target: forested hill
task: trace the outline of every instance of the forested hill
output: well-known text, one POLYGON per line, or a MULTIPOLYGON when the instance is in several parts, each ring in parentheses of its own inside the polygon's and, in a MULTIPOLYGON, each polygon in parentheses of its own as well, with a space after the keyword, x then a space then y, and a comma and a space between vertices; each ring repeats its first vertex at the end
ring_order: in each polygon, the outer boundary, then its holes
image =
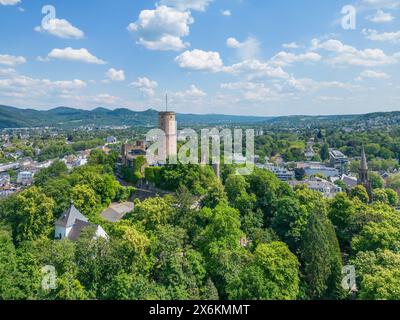
MULTIPOLYGON (((158 111, 151 109, 144 111, 134 111, 123 108, 112 110, 100 107, 93 110, 86 110, 63 107, 60 107, 45 111, 40 111, 32 109, 21 109, 13 107, 0 105, 0 129, 9 128, 38 127, 48 126, 67 127, 76 127, 88 125, 94 125, 98 126, 109 125, 150 126, 156 126, 158 122, 158 111)), ((378 123, 391 125, 400 123, 400 111, 390 112, 373 113, 362 115, 310 116, 261 117, 251 116, 241 116, 210 114, 203 115, 189 114, 177 114, 177 120, 181 125, 200 124, 216 125, 233 124, 266 124, 293 127, 331 124, 335 122, 339 122, 343 125, 347 124, 357 125, 357 123, 362 126, 371 123, 378 123)))
MULTIPOLYGON (((93 110, 86 110, 61 107, 45 111, 41 111, 30 109, 22 109, 0 105, 0 129, 7 128, 35 127, 48 126, 76 127, 87 125, 94 125, 98 126, 105 125, 119 125, 142 126, 156 126, 158 122, 158 111, 151 109, 140 112, 122 108, 113 110, 102 108, 97 108, 93 110)), ((214 114, 210 115, 178 114, 177 121, 182 124, 203 123, 213 124, 242 123, 250 123, 263 122, 271 119, 266 117, 218 115, 214 114)))
POLYGON ((400 123, 400 111, 395 111, 391 112, 380 112, 364 114, 348 115, 339 115, 317 116, 291 116, 275 117, 268 120, 268 124, 289 127, 306 127, 329 125, 336 123, 340 123, 341 126, 351 125, 352 126, 358 126, 362 127, 366 125, 395 125, 400 123))

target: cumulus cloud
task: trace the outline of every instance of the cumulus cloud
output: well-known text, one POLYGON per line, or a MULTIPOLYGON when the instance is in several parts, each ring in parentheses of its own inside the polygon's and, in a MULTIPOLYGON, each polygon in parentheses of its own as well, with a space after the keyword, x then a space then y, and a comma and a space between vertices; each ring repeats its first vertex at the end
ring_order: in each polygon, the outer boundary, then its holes
POLYGON ((55 36, 60 38, 69 39, 71 38, 76 39, 82 39, 84 36, 84 32, 77 28, 72 25, 71 23, 64 19, 59 19, 55 18, 48 21, 49 25, 44 28, 42 27, 44 26, 38 26, 34 28, 35 31, 43 33, 47 33, 55 36))
POLYGON ((128 25, 128 30, 138 36, 137 43, 151 50, 171 50, 178 51, 184 49, 189 46, 189 43, 183 41, 182 38, 189 35, 190 30, 189 26, 194 22, 194 20, 190 12, 182 11, 166 6, 160 6, 152 10, 142 10, 137 21, 128 25))
POLYGON ((108 94, 103 93, 92 97, 90 99, 93 103, 98 104, 109 106, 114 106, 121 102, 121 98, 119 97, 108 94))
POLYGON ((290 42, 292 43, 287 43, 282 45, 283 48, 288 49, 296 49, 300 47, 296 42, 290 42))
POLYGON ((4 6, 11 5, 15 5, 21 2, 21 0, 0 0, 0 5, 6 5, 4 6))
POLYGON ((241 99, 251 102, 262 102, 270 100, 276 98, 276 93, 264 83, 246 82, 232 82, 230 83, 223 83, 220 85, 221 89, 229 90, 235 92, 239 92, 241 99))
POLYGON ((359 50, 352 46, 346 45, 341 42, 341 41, 333 39, 322 42, 316 39, 312 39, 312 46, 311 50, 325 50, 332 53, 332 54, 328 61, 333 65, 345 65, 360 66, 371 67, 383 65, 389 65, 398 63, 400 60, 400 52, 396 53, 392 55, 387 55, 380 49, 370 49, 359 50))
POLYGON ((229 10, 222 10, 221 13, 222 15, 228 17, 232 15, 231 11, 229 10))
POLYGON ((196 85, 191 85, 188 90, 173 92, 169 95, 171 96, 173 100, 183 100, 190 99, 192 102, 193 100, 194 99, 200 99, 208 95, 203 91, 195 86, 196 85))
POLYGON ((333 96, 317 96, 314 100, 318 102, 335 102, 342 101, 345 100, 341 97, 333 96))
POLYGON ((16 74, 16 70, 12 68, 8 68, 6 69, 0 69, 0 76, 4 77, 5 76, 12 76, 16 74))
MULTIPOLYGON (((92 54, 86 49, 84 48, 78 49, 74 49, 70 47, 68 47, 64 49, 57 49, 59 48, 54 49, 48 54, 47 58, 50 59, 57 59, 64 60, 81 62, 91 64, 106 64, 106 62, 98 58, 92 54)), ((46 60, 47 59, 39 58, 42 60, 46 60)))
POLYGON ((383 10, 379 10, 373 15, 371 15, 367 17, 367 21, 368 20, 374 23, 385 23, 390 22, 394 20, 394 16, 390 13, 388 12, 384 12, 383 10))
POLYGON ((400 2, 397 0, 362 0, 361 3, 363 5, 367 7, 376 8, 382 9, 385 8, 391 9, 400 8, 400 2))
POLYGON ((271 59, 271 63, 278 66, 287 66, 297 62, 317 62, 321 60, 322 58, 320 55, 314 52, 309 52, 301 54, 295 54, 283 51, 282 51, 277 54, 271 59))
POLYGON ((229 66, 223 68, 224 72, 239 76, 246 76, 250 80, 257 78, 267 77, 272 78, 286 78, 290 76, 279 66, 272 66, 268 63, 257 60, 246 60, 239 63, 229 66))
POLYGON ((164 5, 170 7, 176 8, 177 10, 184 11, 190 10, 197 11, 203 11, 203 12, 207 9, 208 5, 214 0, 160 0, 159 5, 164 5))
POLYGON ((24 57, 20 56, 14 56, 6 54, 0 54, 0 64, 6 65, 9 66, 15 66, 17 65, 26 63, 26 59, 24 57))
POLYGON ((194 49, 196 50, 182 52, 183 53, 175 58, 176 63, 182 68, 187 69, 193 70, 204 71, 217 72, 221 70, 223 66, 223 62, 218 52, 213 52, 211 51, 207 52, 202 50, 194 49))
POLYGON ((183 92, 183 95, 181 91, 179 94, 180 95, 186 97, 203 97, 207 95, 205 92, 198 88, 194 85, 191 85, 189 89, 183 92))
POLYGON ((282 101, 282 99, 301 99, 307 97, 315 97, 319 92, 321 95, 330 96, 334 90, 335 96, 338 92, 338 90, 352 92, 361 88, 360 86, 353 83, 348 83, 337 81, 318 81, 308 78, 296 78, 293 76, 289 76, 282 79, 264 79, 244 81, 222 83, 220 86, 222 92, 220 96, 223 96, 234 104, 242 102, 253 104, 274 101, 282 101), (229 90, 229 93, 224 92, 229 90))
POLYGON ((106 72, 106 76, 109 80, 114 81, 124 81, 125 79, 125 75, 124 70, 117 70, 113 68, 111 68, 106 72))
POLYGON ((253 59, 257 57, 259 55, 260 51, 260 42, 256 39, 252 37, 248 37, 244 42, 240 42, 235 38, 231 37, 229 38, 228 38, 226 43, 228 47, 232 48, 237 49, 240 58, 246 60, 253 59))
POLYGON ((400 42, 400 31, 394 32, 386 32, 380 33, 376 30, 370 29, 365 29, 364 28, 363 33, 367 39, 374 41, 389 42, 396 43, 400 42))
POLYGON ((77 91, 84 89, 87 85, 85 81, 79 79, 67 80, 61 80, 53 81, 48 79, 34 78, 27 76, 18 74, 15 70, 10 68, 11 69, 6 69, 0 70, 0 96, 4 96, 25 99, 23 100, 37 98, 41 100, 50 97, 59 97, 66 94, 73 94, 77 91))
POLYGON ((133 86, 136 88, 146 96, 148 97, 152 97, 155 96, 155 90, 157 89, 158 85, 158 83, 149 79, 146 77, 139 77, 136 81, 131 84, 133 86))
POLYGON ((362 72, 361 72, 358 78, 356 78, 356 81, 361 81, 367 78, 372 79, 389 79, 390 77, 389 75, 383 72, 379 72, 371 70, 366 70, 362 72))

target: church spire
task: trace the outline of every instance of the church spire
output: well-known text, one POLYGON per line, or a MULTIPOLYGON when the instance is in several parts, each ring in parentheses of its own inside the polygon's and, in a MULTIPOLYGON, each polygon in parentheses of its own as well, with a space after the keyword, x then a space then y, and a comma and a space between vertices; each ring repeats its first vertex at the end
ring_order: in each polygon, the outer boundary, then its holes
POLYGON ((368 164, 366 155, 364 146, 362 147, 361 162, 360 169, 363 170, 369 171, 368 170, 368 164))

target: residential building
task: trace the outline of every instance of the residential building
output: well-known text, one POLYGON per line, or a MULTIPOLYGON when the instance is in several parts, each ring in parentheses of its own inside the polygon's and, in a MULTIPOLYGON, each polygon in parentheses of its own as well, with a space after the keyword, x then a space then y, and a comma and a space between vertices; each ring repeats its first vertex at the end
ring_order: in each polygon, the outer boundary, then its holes
POLYGON ((322 193, 324 197, 329 198, 333 198, 338 193, 342 192, 342 189, 338 186, 326 180, 319 178, 313 178, 308 180, 300 181, 291 181, 287 182, 293 187, 299 186, 300 185, 304 185, 308 186, 309 189, 315 191, 322 193))
POLYGON ((10 175, 7 173, 4 173, 0 174, 0 187, 3 188, 8 187, 10 183, 10 175))
POLYGON ((0 190, 0 198, 5 198, 19 191, 19 189, 15 188, 12 188, 8 189, 0 190))
POLYGON ((348 157, 344 155, 341 151, 333 149, 329 150, 330 161, 330 165, 334 168, 338 169, 340 174, 340 175, 344 174, 348 173, 347 172, 349 161, 348 157))
POLYGON ((290 171, 282 167, 275 165, 271 163, 267 163, 263 165, 262 164, 258 164, 257 167, 263 169, 267 170, 273 173, 282 181, 288 181, 294 179, 295 175, 293 171, 290 171))
POLYGON ((125 167, 133 168, 134 164, 134 160, 139 157, 146 157, 146 146, 145 141, 139 140, 133 145, 131 144, 124 144, 122 145, 121 154, 121 161, 122 165, 127 166, 125 167))
POLYGON ((0 165, 0 172, 6 172, 10 170, 16 170, 20 168, 20 164, 18 163, 12 163, 8 164, 0 165))
POLYGON ((106 143, 111 144, 117 143, 117 141, 118 141, 116 137, 112 136, 106 138, 106 143))
POLYGON ((342 175, 341 180, 349 189, 353 188, 358 185, 358 181, 357 177, 354 177, 346 175, 342 175))
POLYGON ((84 229, 88 227, 93 227, 95 230, 95 238, 100 238, 108 239, 108 235, 101 226, 90 223, 88 219, 72 204, 68 210, 56 221, 55 226, 55 239, 61 240, 66 238, 72 241, 76 241, 79 237, 84 229))
POLYGON ((321 175, 327 178, 333 177, 335 176, 339 176, 339 170, 335 168, 327 167, 323 165, 306 165, 303 167, 307 176, 310 176, 321 175))
POLYGON ((33 178, 34 174, 32 172, 28 171, 22 171, 18 173, 17 180, 17 184, 23 185, 24 186, 28 186, 32 184, 33 182, 33 178))
POLYGON ((76 167, 78 167, 86 165, 88 162, 87 158, 83 158, 79 156, 75 162, 74 165, 76 167))
POLYGON ((304 156, 308 159, 310 160, 314 157, 316 156, 316 152, 315 154, 313 147, 314 142, 313 141, 309 141, 307 144, 307 145, 304 156))

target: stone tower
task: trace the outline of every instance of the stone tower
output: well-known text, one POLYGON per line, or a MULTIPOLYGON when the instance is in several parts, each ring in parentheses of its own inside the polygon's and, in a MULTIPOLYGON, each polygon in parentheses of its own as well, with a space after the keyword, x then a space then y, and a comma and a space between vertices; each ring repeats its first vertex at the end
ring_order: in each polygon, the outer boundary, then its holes
POLYGON ((372 199, 372 190, 371 183, 369 179, 368 168, 368 164, 364 146, 362 147, 361 162, 359 170, 359 179, 358 183, 359 185, 363 185, 367 191, 371 201, 372 199))
POLYGON ((159 112, 159 129, 163 130, 166 136, 166 158, 168 159, 172 157, 177 157, 177 130, 176 115, 174 112, 170 112, 166 111, 167 112, 159 112))

